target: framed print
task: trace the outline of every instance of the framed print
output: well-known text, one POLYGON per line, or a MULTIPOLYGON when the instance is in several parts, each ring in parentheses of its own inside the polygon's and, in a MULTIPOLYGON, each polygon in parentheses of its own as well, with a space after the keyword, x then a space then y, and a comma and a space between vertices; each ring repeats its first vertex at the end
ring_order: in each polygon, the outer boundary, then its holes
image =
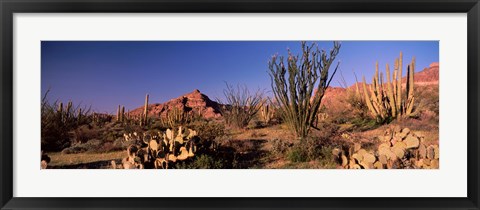
POLYGON ((319 208, 478 209, 478 59, 478 1, 349 1, 284 1, 228 2, 203 0, 195 1, 39 1, 1 1, 2 17, 1 150, 1 209, 63 209, 74 208, 97 209, 117 208, 138 209, 266 209, 281 208, 296 209, 319 208))

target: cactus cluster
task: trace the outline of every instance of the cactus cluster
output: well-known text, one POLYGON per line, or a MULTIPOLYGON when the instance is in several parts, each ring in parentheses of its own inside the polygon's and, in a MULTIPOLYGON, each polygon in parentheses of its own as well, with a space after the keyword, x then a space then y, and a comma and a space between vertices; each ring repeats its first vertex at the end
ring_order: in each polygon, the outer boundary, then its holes
POLYGON ((198 133, 191 129, 185 129, 180 126, 177 130, 173 129, 168 129, 164 132, 158 132, 155 134, 147 132, 139 135, 136 131, 132 134, 124 134, 125 141, 132 141, 133 144, 128 147, 127 152, 127 157, 122 160, 122 165, 118 167, 113 160, 112 163, 112 168, 137 169, 151 168, 160 169, 168 169, 171 164, 181 161, 184 161, 195 156, 195 152, 197 151, 197 145, 199 141, 198 133))
POLYGON ((336 148, 332 151, 333 155, 341 165, 342 168, 351 169, 384 169, 407 168, 418 168, 435 169, 439 168, 439 149, 438 145, 432 145, 426 146, 423 141, 423 137, 417 135, 408 128, 401 129, 397 127, 392 129, 387 130, 383 136, 378 136, 381 143, 376 151, 368 151, 362 148, 361 145, 356 143, 353 147, 349 147, 347 151, 336 148))
POLYGON ((186 112, 180 108, 176 107, 166 112, 165 115, 160 117, 160 123, 165 126, 170 128, 178 126, 187 124, 190 122, 194 119, 194 115, 193 111, 186 112))
POLYGON ((89 114, 89 110, 86 111, 79 107, 75 108, 72 101, 69 101, 66 106, 61 102, 58 103, 58 106, 56 112, 56 116, 58 121, 64 123, 79 123, 89 114))
MULTIPOLYGON (((391 75, 389 64, 386 64, 386 74, 387 82, 384 84, 383 77, 383 73, 379 73, 378 61, 376 64, 375 74, 372 80, 372 84, 367 87, 365 77, 363 77, 363 94, 365 102, 371 114, 379 121, 383 121, 394 118, 411 116, 413 109, 415 97, 414 96, 414 82, 415 58, 408 64, 407 69, 406 89, 405 94, 402 90, 402 69, 403 55, 401 51, 399 58, 396 58, 392 78, 391 75)), ((360 94, 357 85, 357 93, 360 94)))
POLYGON ((272 105, 265 103, 264 102, 260 109, 260 114, 263 121, 267 124, 269 124, 272 119, 273 119, 274 115, 274 109, 272 105))
POLYGON ((126 121, 125 108, 126 107, 118 105, 117 113, 116 118, 117 121, 120 122, 124 122, 126 121))
POLYGON ((73 104, 70 100, 67 104, 68 105, 64 107, 62 102, 59 103, 57 111, 58 116, 60 121, 63 122, 67 121, 67 119, 69 119, 73 117, 75 117, 75 115, 73 112, 73 104))

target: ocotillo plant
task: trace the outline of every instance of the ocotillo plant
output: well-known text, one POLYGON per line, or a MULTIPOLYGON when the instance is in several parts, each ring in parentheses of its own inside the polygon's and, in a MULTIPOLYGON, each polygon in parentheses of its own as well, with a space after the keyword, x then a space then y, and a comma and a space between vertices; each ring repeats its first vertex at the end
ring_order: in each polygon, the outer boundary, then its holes
POLYGON ((341 46, 339 42, 335 42, 332 50, 328 53, 323 50, 319 50, 317 45, 313 44, 309 46, 304 42, 301 43, 302 51, 302 56, 294 56, 290 51, 285 65, 284 61, 284 57, 273 56, 269 62, 269 65, 272 89, 276 99, 281 105, 280 107, 284 120, 297 136, 303 139, 307 136, 317 116, 323 96, 338 68, 339 62, 336 66, 332 74, 329 70, 338 53, 341 46))
POLYGON ((402 92, 402 69, 403 55, 401 51, 399 58, 395 59, 395 63, 393 75, 391 79, 391 72, 388 64, 386 64, 386 69, 387 83, 383 84, 383 73, 379 77, 378 62, 376 64, 376 70, 371 84, 368 89, 366 84, 365 77, 363 77, 363 91, 364 99, 372 116, 376 118, 377 122, 385 122, 392 119, 400 117, 408 117, 412 114, 415 97, 414 96, 414 80, 415 58, 412 58, 411 62, 407 67, 407 76, 405 93, 402 92))
POLYGON ((226 89, 223 90, 226 100, 224 104, 221 99, 216 99, 221 103, 226 105, 221 108, 222 115, 225 119, 226 123, 231 126, 239 128, 246 128, 249 123, 254 117, 263 105, 264 101, 262 99, 264 94, 262 90, 258 90, 254 93, 250 92, 246 85, 237 85, 237 88, 234 88, 231 84, 226 83, 226 89))

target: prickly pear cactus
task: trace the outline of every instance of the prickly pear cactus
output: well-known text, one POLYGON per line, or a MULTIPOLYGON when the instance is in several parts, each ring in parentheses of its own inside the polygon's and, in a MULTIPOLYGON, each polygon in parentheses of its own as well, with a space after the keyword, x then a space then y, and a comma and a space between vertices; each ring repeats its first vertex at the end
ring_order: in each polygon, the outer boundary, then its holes
POLYGON ((407 128, 401 129, 397 127, 386 131, 385 135, 377 137, 381 142, 375 151, 368 151, 364 149, 358 144, 354 144, 346 151, 336 148, 332 152, 333 156, 338 160, 339 167, 347 169, 381 169, 404 168, 412 168, 439 169, 439 149, 438 145, 425 145, 423 141, 423 137, 419 136, 407 128))
MULTIPOLYGON (((145 168, 168 169, 170 164, 194 158, 197 146, 193 139, 198 138, 198 132, 191 129, 185 129, 181 126, 176 129, 168 129, 164 132, 148 132, 141 134, 136 133, 124 134, 125 141, 130 141, 134 139, 136 143, 143 142, 142 144, 132 144, 127 149, 127 157, 122 160, 122 168, 127 169, 141 169, 145 168)), ((118 168, 118 166, 112 164, 112 168, 118 168)))

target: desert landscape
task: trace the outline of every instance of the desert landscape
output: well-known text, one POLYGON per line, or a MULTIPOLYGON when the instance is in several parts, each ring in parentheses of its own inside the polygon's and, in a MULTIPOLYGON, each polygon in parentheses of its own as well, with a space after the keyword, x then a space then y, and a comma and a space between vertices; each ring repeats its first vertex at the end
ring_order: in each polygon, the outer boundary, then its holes
MULTIPOLYGON (((108 96, 125 102, 136 101, 134 105, 108 104, 110 112, 95 111, 96 103, 86 104, 77 100, 51 96, 61 88, 48 85, 42 87, 41 116, 41 169, 48 169, 439 169, 439 70, 438 55, 434 61, 423 61, 424 54, 419 53, 407 58, 402 51, 396 51, 396 56, 384 56, 377 52, 384 62, 372 62, 359 70, 343 69, 342 64, 352 62, 347 57, 337 58, 349 50, 349 42, 328 42, 329 50, 320 49, 316 42, 297 42, 296 50, 271 51, 257 74, 268 78, 266 88, 257 88, 238 81, 219 81, 223 87, 216 96, 209 96, 200 88, 183 87, 181 81, 170 87, 183 93, 160 102, 160 95, 171 90, 158 91, 150 90, 134 96, 115 92, 108 96)), ((158 83, 168 80, 188 80, 188 75, 179 75, 178 78, 161 78, 158 83)), ((123 86, 133 86, 146 83, 139 80, 123 86)), ((49 71, 42 63, 42 74, 49 71)), ((190 82, 192 87, 204 83, 190 82)), ((363 52, 351 51, 357 57, 363 52)), ((108 76, 106 80, 113 80, 117 77, 108 76)), ((244 60, 235 62, 250 62, 244 60)))

